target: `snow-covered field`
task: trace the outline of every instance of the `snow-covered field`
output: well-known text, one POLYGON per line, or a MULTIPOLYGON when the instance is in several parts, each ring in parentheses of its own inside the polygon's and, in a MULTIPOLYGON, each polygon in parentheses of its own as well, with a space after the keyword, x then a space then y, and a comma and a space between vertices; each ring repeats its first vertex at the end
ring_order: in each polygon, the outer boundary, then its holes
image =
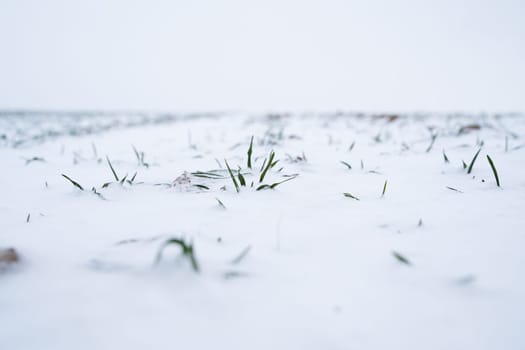
POLYGON ((0 115, 0 249, 15 249, 19 261, 0 262, 0 349, 493 349, 525 349, 525 162, 525 115, 363 115, 355 113, 250 115, 246 114, 175 115, 133 114, 5 114, 0 115), (492 159, 502 185, 498 187, 487 154, 492 159), (227 169, 225 159, 231 169, 238 191, 227 169), (247 154, 253 136, 252 157, 247 154), (274 150, 273 162, 266 160, 274 150))

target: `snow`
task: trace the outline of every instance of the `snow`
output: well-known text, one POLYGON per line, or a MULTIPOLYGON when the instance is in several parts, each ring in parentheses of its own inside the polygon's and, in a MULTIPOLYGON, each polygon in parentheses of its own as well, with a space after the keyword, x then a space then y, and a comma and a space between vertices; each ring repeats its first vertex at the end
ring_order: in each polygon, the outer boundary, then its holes
POLYGON ((143 348, 240 349, 495 349, 521 349, 525 347, 524 255, 525 121, 522 115, 415 114, 394 116, 342 113, 252 115, 242 113, 160 117, 156 114, 63 116, 5 114, 0 116, 1 134, 0 248, 15 247, 22 260, 0 272, 0 342, 5 349, 139 349, 143 348), (269 184, 283 179, 284 174, 299 176, 270 190, 257 191, 248 184, 253 180, 246 166, 248 145, 254 135, 255 185, 264 158, 274 149, 279 163, 268 172, 269 184), (208 171, 224 166, 224 158, 235 171, 241 166, 249 183, 237 193, 230 178, 215 180, 190 176, 191 183, 174 182, 183 172, 208 171), (167 246, 159 264, 153 264, 162 243, 172 237, 193 243, 200 270, 195 272, 176 246, 167 246), (119 178, 138 172, 133 183, 102 185, 115 180, 104 157, 108 156, 119 178), (502 183, 498 188, 486 155, 493 159, 502 183), (138 165, 132 146, 143 153, 148 167, 138 165), (481 151, 469 175, 461 163, 469 164, 480 146, 481 151), (84 187, 82 192, 60 175, 65 174, 84 187), (394 258, 394 251, 409 260, 409 266, 394 258), (89 191, 94 186, 105 200, 89 191), (196 188, 194 184, 206 185, 210 190, 196 188), (346 191, 360 200, 343 196, 346 191), (428 151, 434 133, 438 137, 428 151), (444 162, 443 150, 451 162, 444 162))

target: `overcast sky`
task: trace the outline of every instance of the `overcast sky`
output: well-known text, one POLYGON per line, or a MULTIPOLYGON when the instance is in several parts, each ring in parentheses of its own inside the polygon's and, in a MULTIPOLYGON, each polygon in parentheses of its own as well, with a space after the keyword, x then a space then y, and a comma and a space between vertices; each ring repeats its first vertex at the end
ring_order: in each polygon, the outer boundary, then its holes
POLYGON ((297 1, 276 0, 254 1, 154 0, 142 1, 120 0, 0 0, 0 108, 168 110, 323 110, 346 109, 374 111, 453 110, 476 111, 525 111, 525 0, 429 0, 411 1, 395 0, 297 1))

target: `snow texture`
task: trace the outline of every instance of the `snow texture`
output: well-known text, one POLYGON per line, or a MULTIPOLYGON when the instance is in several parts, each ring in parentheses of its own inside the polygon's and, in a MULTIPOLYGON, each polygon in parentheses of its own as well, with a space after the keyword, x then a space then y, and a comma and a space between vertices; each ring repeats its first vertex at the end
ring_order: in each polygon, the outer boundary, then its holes
POLYGON ((5 113, 0 118, 1 193, 0 198, 0 249, 15 248, 20 260, 0 269, 0 348, 4 349, 139 349, 150 348, 217 349, 525 349, 524 217, 525 189, 525 120, 523 115, 365 115, 357 113, 296 114, 122 115, 5 113), (272 189, 257 190, 264 160, 273 149, 279 162, 270 167, 262 183, 269 185, 292 178, 272 189), (194 251, 183 255, 181 244, 168 244, 156 262, 161 247, 170 238, 180 239, 194 251), (247 152, 253 135, 252 170, 247 167, 247 152), (502 186, 498 187, 487 155, 492 158, 502 186), (239 187, 238 193, 224 163, 226 158, 239 187), (469 175, 468 168, 477 150, 481 149, 469 175), (64 174, 84 188, 84 192, 60 175, 64 174), (190 262, 192 253, 198 264, 198 273, 190 262), (238 175, 239 167, 247 186, 242 186, 238 175), (106 155, 119 180, 117 184, 106 155))

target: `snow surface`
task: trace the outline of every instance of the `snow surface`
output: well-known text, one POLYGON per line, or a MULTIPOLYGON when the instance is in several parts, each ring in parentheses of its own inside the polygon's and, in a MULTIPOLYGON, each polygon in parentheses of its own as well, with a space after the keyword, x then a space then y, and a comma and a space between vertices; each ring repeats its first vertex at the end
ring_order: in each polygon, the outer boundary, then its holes
POLYGON ((356 113, 319 114, 221 115, 159 119, 147 116, 135 123, 116 123, 126 116, 56 117, 56 134, 37 120, 52 120, 42 115, 2 115, 0 221, 0 248, 15 247, 22 261, 0 272, 0 344, 2 349, 365 349, 525 349, 524 215, 525 191, 525 120, 523 115, 363 115, 356 113), (224 168, 224 158, 235 171, 241 166, 249 185, 236 192, 231 179, 197 178, 190 173, 224 168), (267 174, 269 184, 284 179, 283 174, 299 176, 268 191, 248 187, 253 178, 257 187, 260 166, 273 148, 279 163, 267 174), (196 274, 177 246, 167 246, 158 265, 153 264, 163 242, 173 237, 193 243, 200 271, 196 274), (133 183, 102 185, 114 180, 106 160, 107 154, 119 178, 138 172, 133 183), (253 134, 254 176, 246 168, 248 145, 253 134), (502 183, 498 189, 486 155, 493 159, 502 183), (480 146, 481 151, 469 175, 462 165, 462 160, 469 164, 480 146), (138 164, 132 146, 143 153, 147 167, 138 164), (86 132, 75 132, 76 120, 89 124, 86 132), (77 189, 60 175, 64 173, 86 189, 77 189), (394 252, 409 260, 410 266, 395 258, 394 252), (108 127, 96 128, 101 119, 108 127), (90 191, 93 186, 105 200, 90 191), (357 200, 342 195, 350 192, 357 200), (444 162, 443 150, 451 162, 444 162), (430 148, 432 135, 438 136, 430 148))

